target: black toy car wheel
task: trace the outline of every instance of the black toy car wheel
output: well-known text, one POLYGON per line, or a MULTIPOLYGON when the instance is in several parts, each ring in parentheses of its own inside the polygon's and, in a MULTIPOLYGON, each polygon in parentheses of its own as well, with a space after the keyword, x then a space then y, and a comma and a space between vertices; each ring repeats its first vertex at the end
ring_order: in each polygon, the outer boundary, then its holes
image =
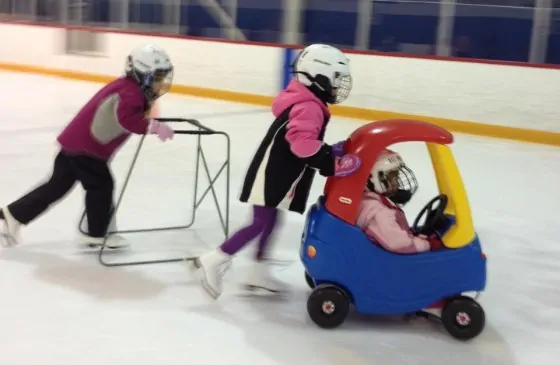
POLYGON ((309 272, 305 272, 305 280, 308 285, 311 289, 313 289, 315 288, 315 284, 313 280, 309 274, 307 273, 309 272))
POLYGON ((456 298, 450 299, 443 309, 441 319, 444 326, 450 335, 457 339, 464 340, 469 340, 479 335, 485 327, 485 314, 483 308, 473 299, 465 296, 461 296, 456 298))
POLYGON ((331 329, 339 326, 344 322, 349 312, 350 306, 350 302, 343 290, 333 285, 318 285, 313 291, 308 298, 307 305, 308 314, 315 324, 322 328, 331 329))

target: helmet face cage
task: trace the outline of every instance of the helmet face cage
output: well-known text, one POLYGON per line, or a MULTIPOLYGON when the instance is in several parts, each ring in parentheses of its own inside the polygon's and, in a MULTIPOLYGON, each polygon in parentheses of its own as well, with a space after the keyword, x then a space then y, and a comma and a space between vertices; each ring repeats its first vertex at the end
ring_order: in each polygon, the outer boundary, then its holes
POLYGON ((333 104, 338 104, 344 102, 348 97, 352 88, 352 79, 351 75, 346 75, 342 76, 335 77, 336 83, 335 81, 336 94, 333 99, 333 104))
POLYGON ((404 191, 408 192, 412 196, 416 192, 418 188, 418 184, 414 174, 410 168, 403 164, 401 164, 398 169, 393 170, 384 172, 383 171, 379 172, 378 178, 382 186, 378 187, 384 193, 390 190, 398 191, 404 191), (389 178, 390 173, 397 173, 396 179, 398 185, 396 189, 391 189, 389 178))
POLYGON ((158 98, 169 92, 172 84, 174 74, 173 69, 162 69, 155 71, 152 77, 151 88, 156 98, 158 98))

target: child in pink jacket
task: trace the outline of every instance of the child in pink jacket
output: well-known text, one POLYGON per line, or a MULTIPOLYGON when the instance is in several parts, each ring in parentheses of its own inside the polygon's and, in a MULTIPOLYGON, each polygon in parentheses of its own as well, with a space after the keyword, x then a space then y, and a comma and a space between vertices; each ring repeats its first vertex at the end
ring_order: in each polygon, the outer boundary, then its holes
POLYGON ((435 235, 428 237, 422 235, 414 236, 410 229, 404 213, 400 207, 408 202, 417 189, 417 184, 413 173, 405 164, 399 154, 390 150, 385 150, 376 162, 373 168, 364 193, 363 199, 360 203, 357 224, 366 234, 370 239, 376 242, 389 251, 402 254, 418 253, 441 248, 442 244, 440 239, 435 235))
POLYGON ((346 176, 358 171, 361 162, 357 156, 345 154, 341 142, 331 145, 323 141, 330 116, 329 105, 343 102, 348 97, 352 85, 349 58, 337 48, 321 44, 313 44, 301 51, 293 65, 294 76, 286 88, 279 93, 272 103, 272 111, 275 118, 260 142, 254 141, 257 148, 246 173, 239 201, 252 204, 252 219, 250 223, 233 234, 217 248, 197 258, 192 265, 203 288, 212 298, 217 299, 222 293, 222 278, 233 257, 255 239, 257 245, 253 263, 244 281, 246 288, 257 288, 276 293, 286 292, 289 287, 270 273, 267 253, 271 237, 278 224, 283 210, 304 214, 316 171, 323 176, 346 176))

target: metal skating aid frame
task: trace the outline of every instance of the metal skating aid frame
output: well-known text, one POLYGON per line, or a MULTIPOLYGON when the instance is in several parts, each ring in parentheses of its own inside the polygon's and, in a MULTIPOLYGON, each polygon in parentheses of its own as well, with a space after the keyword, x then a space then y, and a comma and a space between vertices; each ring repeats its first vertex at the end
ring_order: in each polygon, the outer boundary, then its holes
MULTIPOLYGON (((167 263, 187 261, 193 260, 195 257, 183 257, 163 259, 121 262, 108 262, 104 260, 103 253, 106 248, 107 242, 109 238, 112 234, 137 233, 187 229, 194 224, 196 217, 196 210, 207 196, 211 193, 216 207, 224 235, 227 239, 229 233, 230 171, 230 138, 227 133, 213 130, 203 125, 197 120, 193 119, 173 118, 156 118, 161 122, 171 122, 188 123, 198 128, 197 130, 176 130, 175 135, 193 135, 197 136, 196 155, 196 162, 194 182, 194 196, 192 208, 192 217, 190 222, 183 226, 177 226, 150 228, 109 231, 104 238, 98 257, 99 262, 106 267, 126 266, 167 263), (205 154, 202 145, 202 136, 211 136, 219 135, 225 137, 226 143, 226 159, 213 177, 210 172, 205 154), (225 208, 223 212, 219 203, 214 185, 225 170, 226 188, 225 208), (209 185, 199 198, 198 189, 201 164, 209 183, 209 185)), ((140 141, 127 174, 112 214, 110 222, 115 218, 122 201, 125 192, 138 158, 146 136, 144 134, 140 141)), ((79 229, 82 234, 87 234, 81 227, 87 213, 84 210, 79 225, 79 229)))

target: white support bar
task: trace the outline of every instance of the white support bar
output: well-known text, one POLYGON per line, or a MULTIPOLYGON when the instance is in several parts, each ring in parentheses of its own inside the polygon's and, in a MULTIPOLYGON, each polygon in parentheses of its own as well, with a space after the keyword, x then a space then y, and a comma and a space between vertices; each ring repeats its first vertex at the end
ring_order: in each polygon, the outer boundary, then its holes
POLYGON ((228 33, 226 38, 235 39, 236 35, 235 34, 235 29, 237 29, 237 13, 238 1, 236 0, 226 0, 225 3, 225 8, 227 9, 232 22, 235 26, 235 28, 228 28, 227 31, 228 33))
POLYGON ((374 5, 372 0, 359 0, 358 3, 357 15, 355 47, 356 49, 365 50, 369 49, 370 31, 372 22, 373 10, 374 5))
POLYGON ((283 13, 282 28, 281 30, 282 34, 282 38, 281 42, 285 44, 301 44, 302 36, 301 31, 303 6, 302 2, 306 2, 301 0, 283 0, 283 13))
POLYGON ((70 0, 68 4, 69 12, 69 18, 70 24, 75 25, 84 25, 84 8, 88 4, 81 0, 70 0))
MULTIPOLYGON (((182 6, 186 7, 185 11, 185 15, 187 18, 188 19, 189 8, 188 7, 190 3, 190 1, 197 1, 195 0, 181 0, 181 2, 182 6)), ((187 21, 186 24, 185 34, 189 34, 189 25, 187 21)))
POLYGON ((162 3, 164 14, 164 21, 163 30, 169 33, 177 34, 181 34, 181 0, 167 0, 162 3))
POLYGON ((534 63, 546 63, 546 58, 548 43, 548 39, 550 32, 552 9, 552 0, 537 0, 533 15, 534 17, 530 47, 529 62, 534 63))
POLYGON ((441 56, 452 56, 452 39, 454 22, 456 7, 456 0, 447 0, 440 3, 439 20, 437 32, 436 47, 436 55, 441 56))
POLYGON ((59 20, 62 25, 66 25, 69 24, 69 0, 60 0, 58 3, 59 12, 60 16, 59 20))
POLYGON ((242 40, 246 40, 246 38, 240 29, 238 29, 234 21, 226 11, 220 5, 217 0, 197 0, 202 5, 208 10, 210 14, 219 24, 223 28, 227 29, 231 39, 242 40))
POLYGON ((130 0, 109 0, 109 27, 112 28, 128 29, 129 17, 129 8, 130 0))
POLYGON ((38 0, 31 0, 29 1, 30 5, 30 14, 33 20, 38 20, 38 0))
POLYGON ((115 2, 115 0, 113 0, 113 2, 116 6, 120 7, 119 26, 123 29, 127 29, 128 28, 129 20, 129 16, 130 0, 119 0, 115 2))

